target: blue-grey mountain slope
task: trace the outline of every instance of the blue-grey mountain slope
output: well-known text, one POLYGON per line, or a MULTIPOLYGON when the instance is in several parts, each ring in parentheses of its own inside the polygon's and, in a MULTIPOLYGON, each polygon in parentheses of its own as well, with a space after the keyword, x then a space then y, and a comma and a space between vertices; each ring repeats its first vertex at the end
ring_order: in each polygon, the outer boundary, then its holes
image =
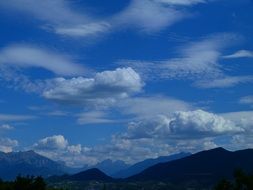
POLYGON ((66 166, 60 163, 51 160, 34 152, 35 151, 28 151, 24 152, 16 152, 6 153, 0 152, 0 177, 1 179, 10 180, 15 178, 18 174, 25 176, 25 175, 42 176, 47 177, 53 175, 58 175, 63 174, 68 170, 66 166))
POLYGON ((119 171, 121 172, 115 173, 114 172, 113 177, 118 178, 126 178, 133 175, 137 174, 150 167, 156 164, 161 163, 167 162, 183 158, 191 155, 191 153, 190 153, 180 152, 182 153, 174 154, 169 156, 165 156, 159 157, 155 159, 148 159, 137 163, 124 170, 119 171))

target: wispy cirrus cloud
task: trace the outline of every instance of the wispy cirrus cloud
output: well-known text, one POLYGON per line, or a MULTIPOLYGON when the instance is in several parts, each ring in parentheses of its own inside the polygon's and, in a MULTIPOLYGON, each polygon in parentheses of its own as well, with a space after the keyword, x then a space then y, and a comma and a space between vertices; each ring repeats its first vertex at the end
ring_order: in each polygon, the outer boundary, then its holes
POLYGON ((226 55, 222 57, 225 59, 229 59, 244 58, 253 58, 253 51, 245 50, 240 50, 230 55, 226 55))
POLYGON ((36 119, 36 117, 31 115, 22 115, 6 114, 0 114, 0 121, 3 122, 19 121, 24 121, 29 120, 36 119))
POLYGON ((24 0, 12 0, 8 1, 0 1, 0 8, 20 12, 25 14, 23 15, 32 15, 36 19, 41 21, 44 26, 45 30, 51 31, 57 34, 75 37, 83 37, 96 35, 99 33, 104 33, 104 29, 106 31, 109 26, 108 24, 104 24, 103 22, 96 19, 83 12, 82 13, 74 10, 71 3, 65 0, 53 0, 55 1, 47 0, 42 1, 24 0))
POLYGON ((39 20, 44 24, 44 28, 57 34, 72 37, 90 37, 104 34, 108 32, 124 28, 136 28, 147 33, 157 32, 162 30, 185 18, 187 18, 191 15, 184 10, 186 9, 181 9, 181 6, 186 7, 195 5, 201 3, 210 2, 203 0, 182 0, 178 1, 172 0, 131 0, 128 6, 121 11, 105 18, 99 18, 99 16, 93 15, 85 10, 81 11, 76 11, 74 8, 75 3, 64 0, 58 0, 52 1, 48 0, 37 2, 30 0, 11 0, 9 1, 4 1, 0 2, 0 8, 21 12, 25 14, 30 15, 39 20))
POLYGON ((171 113, 177 111, 187 111, 195 108, 188 102, 187 102, 177 99, 169 97, 161 96, 150 96, 148 97, 135 97, 131 98, 118 102, 117 106, 120 111, 124 114, 126 115, 130 115, 137 119, 144 118, 148 118, 153 116, 156 115, 167 113, 171 113))
POLYGON ((241 38, 239 35, 232 34, 228 33, 223 33, 209 36, 204 38, 197 42, 189 42, 185 45, 180 47, 178 51, 178 57, 174 58, 170 58, 166 60, 162 61, 123 60, 119 61, 119 64, 124 65, 128 65, 132 67, 143 76, 147 80, 165 79, 170 80, 187 80, 192 81, 195 87, 204 88, 215 88, 232 87, 239 84, 248 82, 252 82, 252 76, 230 76, 225 73, 224 68, 225 66, 220 63, 223 58, 222 53, 225 49, 231 46, 235 43, 240 42, 241 38))
POLYGON ((197 4, 201 3, 205 3, 209 1, 207 0, 154 0, 154 1, 162 3, 165 3, 171 5, 175 5, 188 6, 197 4))
POLYGON ((11 125, 7 124, 4 124, 0 125, 0 130, 11 130, 15 128, 11 125))
POLYGON ((194 84, 196 87, 205 88, 227 88, 235 86, 240 84, 249 83, 253 83, 253 76, 226 76, 222 77, 210 80, 203 80, 195 82, 194 84))
POLYGON ((84 112, 77 115, 78 119, 77 120, 78 124, 82 125, 93 124, 102 124, 115 123, 116 121, 117 120, 110 119, 109 115, 105 112, 101 111, 91 111, 87 112, 84 112))
POLYGON ((115 23, 120 27, 133 27, 145 32, 156 32, 161 30, 177 22, 185 17, 184 13, 178 10, 164 5, 164 4, 150 0, 132 0, 128 7, 124 10, 113 17, 113 23, 115 23))
POLYGON ((125 64, 131 66, 141 73, 149 76, 145 78, 148 78, 154 76, 158 78, 171 79, 188 79, 209 78, 222 76, 222 72, 221 67, 218 62, 221 56, 221 52, 225 47, 230 46, 232 40, 238 40, 236 35, 230 34, 223 34, 213 35, 204 38, 197 42, 189 42, 184 45, 180 46, 177 51, 178 57, 174 58, 169 58, 164 61, 148 61, 124 60, 120 61, 120 64, 125 64))
POLYGON ((50 71, 56 74, 65 76, 74 75, 79 75, 83 74, 85 70, 81 65, 77 64, 69 57, 63 54, 57 53, 55 53, 49 50, 30 45, 10 45, 0 50, 0 62, 1 66, 6 66, 4 67, 13 66, 22 68, 33 67, 42 68, 50 71))
POLYGON ((253 95, 249 95, 251 96, 247 96, 240 98, 239 103, 242 104, 247 104, 253 106, 253 95))

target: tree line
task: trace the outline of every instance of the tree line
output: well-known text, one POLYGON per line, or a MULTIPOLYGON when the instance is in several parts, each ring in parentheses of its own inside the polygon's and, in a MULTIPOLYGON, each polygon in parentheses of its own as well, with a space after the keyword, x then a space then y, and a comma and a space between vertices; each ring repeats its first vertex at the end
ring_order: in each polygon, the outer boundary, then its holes
POLYGON ((19 176, 18 175, 14 181, 4 181, 0 179, 0 190, 59 190, 61 189, 48 188, 46 183, 42 177, 38 177, 28 176, 25 177, 19 176))
POLYGON ((214 190, 253 190, 253 175, 249 174, 246 174, 244 171, 240 170, 236 170, 234 173, 234 178, 233 180, 229 180, 225 179, 221 180, 215 187, 214 190))

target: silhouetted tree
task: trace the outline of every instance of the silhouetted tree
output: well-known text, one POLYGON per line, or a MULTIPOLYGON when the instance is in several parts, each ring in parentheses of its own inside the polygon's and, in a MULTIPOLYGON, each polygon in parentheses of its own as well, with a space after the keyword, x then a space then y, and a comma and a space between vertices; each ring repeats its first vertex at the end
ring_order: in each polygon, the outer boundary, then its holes
POLYGON ((234 181, 233 183, 226 180, 222 180, 216 185, 214 189, 217 190, 253 190, 253 175, 248 175, 244 172, 242 170, 236 169, 234 173, 234 181))
POLYGON ((45 190, 46 188, 46 184, 43 178, 41 177, 36 177, 33 182, 32 187, 33 189, 40 190, 45 190))
POLYGON ((224 179, 222 180, 216 185, 214 189, 217 190, 232 190, 233 188, 231 187, 233 187, 231 183, 227 180, 224 179))

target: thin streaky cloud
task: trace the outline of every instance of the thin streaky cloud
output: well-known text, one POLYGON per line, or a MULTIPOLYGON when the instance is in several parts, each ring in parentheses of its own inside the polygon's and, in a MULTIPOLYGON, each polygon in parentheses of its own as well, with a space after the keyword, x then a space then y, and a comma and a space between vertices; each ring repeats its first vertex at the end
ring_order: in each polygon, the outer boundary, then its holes
POLYGON ((136 28, 141 31, 148 33, 158 32, 182 20, 183 19, 191 17, 191 14, 185 11, 180 9, 180 5, 185 7, 207 2, 203 0, 182 0, 178 1, 170 0, 131 0, 128 6, 121 11, 105 18, 97 18, 97 16, 93 15, 86 11, 79 12, 74 9, 71 2, 64 0, 57 0, 53 1, 47 0, 37 2, 30 0, 11 0, 9 1, 4 1, 0 2, 0 8, 21 12, 25 14, 31 15, 44 22, 44 26, 42 28, 60 35, 72 37, 91 37, 106 34, 106 33, 124 28, 136 28))
POLYGON ((6 122, 19 121, 23 121, 35 119, 37 118, 36 116, 28 115, 19 115, 9 114, 5 114, 1 113, 0 116, 0 121, 2 122, 6 122))
POLYGON ((49 50, 30 45, 10 45, 0 50, 0 61, 1 65, 5 64, 7 66, 9 65, 23 68, 32 67, 42 68, 50 71, 56 74, 63 75, 63 76, 80 75, 85 73, 85 69, 81 65, 77 64, 67 56, 63 54, 57 53, 55 53, 49 50))
POLYGON ((245 50, 240 50, 230 55, 226 55, 222 57, 225 59, 229 59, 244 58, 253 58, 253 51, 245 50))

